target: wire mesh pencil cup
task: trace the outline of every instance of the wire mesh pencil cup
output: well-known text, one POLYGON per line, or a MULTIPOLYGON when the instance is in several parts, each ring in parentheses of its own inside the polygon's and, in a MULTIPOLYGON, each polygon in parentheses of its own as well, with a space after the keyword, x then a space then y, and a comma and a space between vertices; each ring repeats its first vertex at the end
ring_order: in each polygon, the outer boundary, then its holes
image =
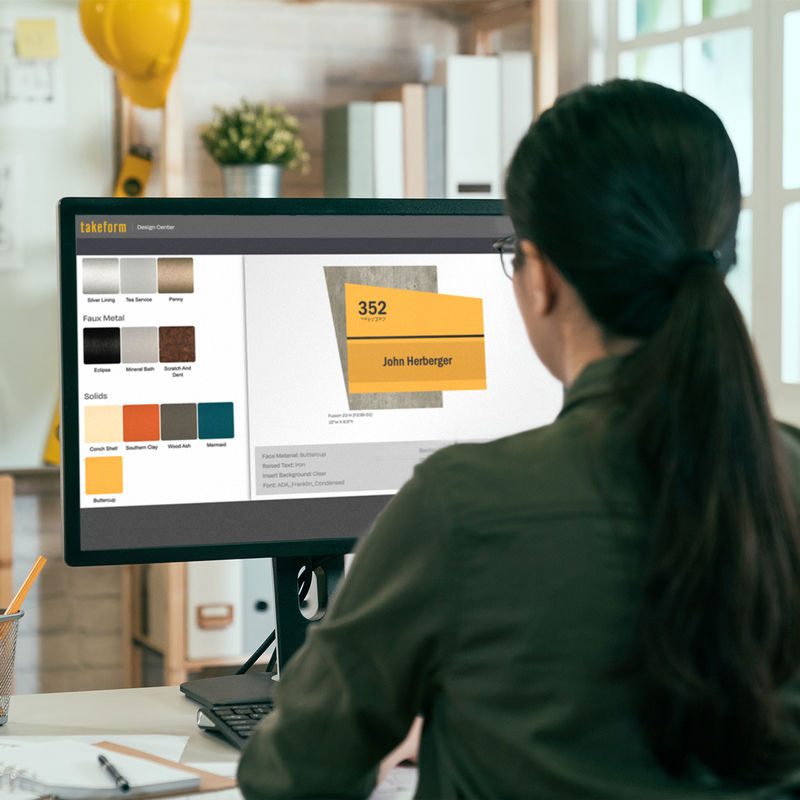
POLYGON ((8 719, 10 700, 13 690, 16 645, 19 620, 23 617, 24 611, 19 611, 13 614, 8 615, 0 613, 0 725, 4 725, 8 719))

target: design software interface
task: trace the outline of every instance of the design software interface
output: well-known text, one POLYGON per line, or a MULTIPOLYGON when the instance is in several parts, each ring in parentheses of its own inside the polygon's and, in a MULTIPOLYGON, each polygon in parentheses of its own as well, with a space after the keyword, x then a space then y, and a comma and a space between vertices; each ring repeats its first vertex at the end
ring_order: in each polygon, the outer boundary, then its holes
MULTIPOLYGON (((104 549, 138 546, 159 547, 202 543, 206 525, 209 544, 220 541, 219 523, 231 509, 302 500, 375 496, 377 510, 411 476, 414 466, 440 447, 456 442, 489 440, 552 421, 561 406, 562 390, 533 354, 515 304, 512 285, 503 274, 491 241, 507 232, 508 221, 499 216, 245 216, 144 214, 138 215, 77 215, 75 271, 77 402, 82 547, 104 549)), ((231 529, 231 538, 270 535, 257 525, 251 530, 231 529)), ((307 538, 309 531, 280 529, 279 539, 307 538)), ((332 536, 361 534, 338 530, 332 536)))

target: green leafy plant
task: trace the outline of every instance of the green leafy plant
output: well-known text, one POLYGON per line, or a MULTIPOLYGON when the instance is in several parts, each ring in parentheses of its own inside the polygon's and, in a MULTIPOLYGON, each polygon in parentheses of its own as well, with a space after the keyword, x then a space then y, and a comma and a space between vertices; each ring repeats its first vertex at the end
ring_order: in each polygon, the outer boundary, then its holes
POLYGON ((244 99, 237 106, 227 110, 215 105, 213 121, 201 130, 201 141, 211 157, 221 165, 246 164, 274 164, 290 169, 299 168, 307 172, 309 157, 300 135, 300 126, 296 117, 288 113, 282 105, 270 105, 262 103, 251 103, 244 99))

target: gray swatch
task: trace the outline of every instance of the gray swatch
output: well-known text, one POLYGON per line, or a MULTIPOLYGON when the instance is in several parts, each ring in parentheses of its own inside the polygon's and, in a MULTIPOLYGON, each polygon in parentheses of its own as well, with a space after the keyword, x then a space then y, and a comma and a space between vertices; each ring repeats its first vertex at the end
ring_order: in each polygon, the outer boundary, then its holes
POLYGON ((120 271, 121 292, 127 294, 154 294, 157 290, 157 263, 155 258, 121 258, 120 271))
POLYGON ((197 406, 193 403, 178 403, 176 404, 162 404, 160 408, 161 440, 192 440, 197 439, 197 406))
POLYGON ((158 332, 158 327, 122 327, 121 332, 121 363, 147 363, 158 362, 159 349, 158 332))
POLYGON ((118 294, 120 282, 119 258, 82 258, 82 277, 84 294, 118 294))

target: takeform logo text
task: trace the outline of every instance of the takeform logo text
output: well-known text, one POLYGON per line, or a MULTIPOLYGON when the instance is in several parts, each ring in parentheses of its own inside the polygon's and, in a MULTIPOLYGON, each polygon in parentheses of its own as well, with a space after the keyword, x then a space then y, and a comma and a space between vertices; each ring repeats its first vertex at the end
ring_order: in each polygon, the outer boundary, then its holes
POLYGON ((88 222, 80 221, 80 233, 127 233, 127 223, 121 222, 111 222, 107 220, 97 221, 93 220, 88 222))

